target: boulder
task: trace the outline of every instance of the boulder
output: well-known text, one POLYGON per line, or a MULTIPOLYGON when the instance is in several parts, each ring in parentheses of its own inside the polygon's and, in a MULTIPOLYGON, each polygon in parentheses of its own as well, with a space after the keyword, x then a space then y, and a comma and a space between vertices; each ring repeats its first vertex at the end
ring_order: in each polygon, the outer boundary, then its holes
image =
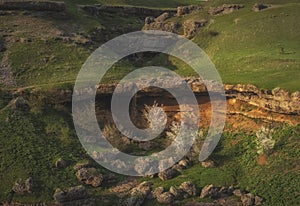
POLYGON ((162 187, 157 187, 159 188, 155 188, 151 193, 152 197, 155 199, 160 195, 165 192, 164 188, 162 187))
POLYGON ((157 196, 157 201, 162 204, 170 204, 174 202, 174 196, 169 192, 165 192, 157 196))
POLYGON ((253 194, 249 193, 245 194, 244 193, 241 197, 241 199, 243 206, 251 206, 255 204, 255 196, 253 194))
POLYGON ((263 203, 263 198, 258 196, 255 196, 255 199, 254 204, 257 205, 262 205, 263 203))
POLYGON ((179 186, 180 190, 181 188, 183 192, 187 194, 187 197, 192 197, 197 195, 197 189, 195 185, 191 182, 189 181, 185 181, 187 182, 184 182, 179 186))
POLYGON ((72 201, 86 198, 87 196, 87 192, 85 187, 80 185, 81 186, 77 186, 69 188, 66 190, 56 189, 54 195, 53 195, 55 202, 59 203, 63 203, 72 201))
POLYGON ((161 180, 165 181, 166 180, 172 179, 179 175, 180 173, 175 169, 172 168, 168 169, 164 171, 159 173, 158 176, 161 180))
POLYGON ((206 161, 201 162, 202 167, 207 168, 211 168, 215 167, 215 165, 214 161, 210 160, 206 160, 206 161))
POLYGON ((184 193, 182 189, 174 187, 175 186, 171 186, 169 190, 169 194, 170 193, 173 195, 175 200, 178 200, 182 198, 183 197, 183 193, 184 193))
POLYGON ((55 163, 55 167, 59 169, 62 169, 66 168, 67 165, 65 160, 61 158, 59 158, 55 163))
POLYGON ((102 184, 103 180, 103 176, 99 171, 94 168, 82 168, 76 172, 76 176, 78 180, 88 185, 90 185, 94 187, 98 187, 102 184))
POLYGON ((219 196, 219 189, 216 187, 212 185, 208 185, 204 187, 203 186, 200 196, 200 198, 215 198, 219 196))
POLYGON ((22 195, 26 193, 32 193, 33 187, 33 179, 30 177, 24 181, 21 179, 15 182, 14 187, 13 185, 12 191, 16 192, 17 193, 22 195))

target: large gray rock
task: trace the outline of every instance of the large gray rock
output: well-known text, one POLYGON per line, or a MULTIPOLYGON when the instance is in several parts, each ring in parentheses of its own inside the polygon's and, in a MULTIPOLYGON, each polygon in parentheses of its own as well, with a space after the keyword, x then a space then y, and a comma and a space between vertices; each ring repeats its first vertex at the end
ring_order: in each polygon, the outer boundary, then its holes
POLYGON ((54 200, 58 203, 63 203, 72 201, 86 198, 87 196, 87 192, 85 187, 80 185, 81 186, 77 186, 69 188, 66 190, 56 189, 54 195, 53 194, 54 200))

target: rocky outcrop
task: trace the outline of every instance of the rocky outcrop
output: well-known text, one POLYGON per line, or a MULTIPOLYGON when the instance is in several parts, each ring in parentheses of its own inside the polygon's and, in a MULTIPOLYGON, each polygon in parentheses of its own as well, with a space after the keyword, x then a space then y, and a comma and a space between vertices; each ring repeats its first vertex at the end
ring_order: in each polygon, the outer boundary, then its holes
POLYGON ((174 15, 176 14, 176 10, 174 9, 156 9, 140 7, 126 6, 119 6, 99 5, 83 5, 79 7, 81 8, 81 9, 93 15, 97 16, 104 12, 113 13, 124 14, 131 15, 135 15, 143 17, 150 16, 158 16, 163 13, 166 12, 167 12, 174 15))
POLYGON ((252 105, 268 110, 279 113, 288 114, 293 114, 300 115, 300 92, 295 92, 291 94, 288 92, 279 88, 276 88, 272 90, 265 90, 259 89, 253 85, 243 85, 237 84, 239 85, 226 85, 225 88, 228 97, 234 97, 239 100, 245 101, 252 105))
POLYGON ((224 4, 223 6, 213 7, 211 7, 208 11, 209 14, 211 15, 228 14, 240 9, 244 7, 244 5, 238 4, 224 4))
POLYGON ((176 15, 179 16, 181 16, 192 13, 192 12, 201 10, 202 8, 201 6, 195 5, 188 5, 190 6, 185 6, 177 7, 177 11, 176 15))
POLYGON ((207 22, 207 20, 205 19, 203 19, 199 21, 189 20, 188 20, 183 23, 184 35, 185 37, 190 38, 194 37, 199 28, 204 27, 207 22))
POLYGON ((256 3, 255 3, 252 8, 253 11, 257 12, 271 7, 271 5, 267 5, 256 3))
POLYGON ((11 1, 3 0, 5 1, 0 1, 0 10, 26 10, 45 11, 50 11, 61 12, 65 11, 66 7, 64 2, 48 1, 29 1, 31 0, 25 1, 11 1))

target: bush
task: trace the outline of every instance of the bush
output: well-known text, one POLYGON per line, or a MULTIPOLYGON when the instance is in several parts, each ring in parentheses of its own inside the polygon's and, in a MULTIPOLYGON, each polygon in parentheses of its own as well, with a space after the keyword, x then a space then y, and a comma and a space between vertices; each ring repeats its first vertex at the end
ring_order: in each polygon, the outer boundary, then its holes
POLYGON ((257 153, 260 154, 267 154, 271 152, 275 145, 275 139, 274 141, 272 134, 273 136, 274 131, 273 129, 265 128, 267 127, 263 127, 258 131, 256 133, 256 137, 257 137, 256 141, 257 147, 257 153))

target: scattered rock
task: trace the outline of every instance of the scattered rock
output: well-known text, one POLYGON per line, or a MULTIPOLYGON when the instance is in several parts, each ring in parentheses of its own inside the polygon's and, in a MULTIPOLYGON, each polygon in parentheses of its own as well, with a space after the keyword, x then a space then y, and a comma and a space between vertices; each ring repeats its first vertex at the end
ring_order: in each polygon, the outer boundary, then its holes
POLYGON ((214 198, 218 197, 219 193, 219 189, 216 187, 212 185, 208 185, 204 187, 203 188, 201 192, 200 198, 214 198))
POLYGON ((185 168, 189 168, 187 167, 191 164, 190 163, 188 160, 184 159, 182 161, 181 159, 178 163, 178 165, 179 165, 185 168))
POLYGON ((204 161, 201 163, 202 167, 207 168, 211 168, 215 167, 215 165, 214 161, 210 160, 205 160, 207 161, 204 161))
POLYGON ((201 9, 201 6, 193 5, 189 5, 191 6, 185 6, 177 7, 177 14, 175 15, 180 16, 182 16, 188 14, 192 12, 197 11, 201 9))
POLYGON ((191 182, 189 181, 185 181, 187 182, 183 182, 179 187, 181 189, 186 193, 188 197, 195 196, 197 195, 197 189, 195 185, 191 182))
POLYGON ((165 192, 157 196, 157 201, 162 204, 170 204, 174 202, 174 196, 169 192, 165 192))
POLYGON ((59 158, 55 163, 55 167, 59 169, 62 169, 66 168, 67 165, 65 160, 61 158, 59 158))
POLYGON ((211 7, 208 12, 210 15, 227 14, 232 13, 232 12, 240 9, 244 7, 244 5, 236 4, 224 4, 223 6, 215 7, 211 7))
POLYGON ((72 201, 86 198, 87 196, 87 192, 85 187, 80 185, 81 186, 78 186, 72 187, 66 190, 56 189, 54 195, 53 194, 54 200, 58 203, 63 203, 72 201))
POLYGON ((257 3, 256 2, 252 8, 253 11, 257 12, 271 7, 271 5, 266 5, 257 3))
POLYGON ((204 27, 207 22, 207 20, 205 19, 203 19, 199 21, 189 20, 188 20, 183 23, 184 35, 185 36, 188 38, 190 38, 194 37, 199 28, 204 27))
POLYGON ((21 194, 28 193, 32 193, 33 187, 33 180, 30 176, 29 178, 25 180, 26 181, 20 180, 16 181, 15 185, 13 186, 12 191, 16 192, 17 193, 23 195, 21 194))
POLYGON ((172 168, 168 169, 164 171, 159 173, 158 176, 161 180, 165 181, 166 180, 172 179, 179 175, 180 173, 175 169, 172 168))
POLYGON ((94 168, 83 168, 79 170, 78 170, 76 174, 77 179, 82 182, 83 182, 88 185, 90 185, 94 187, 98 187, 102 184, 103 180, 103 176, 99 171, 94 168))
POLYGON ((244 193, 241 197, 241 199, 243 206, 250 206, 254 205, 255 201, 255 196, 253 194, 249 193, 245 194, 244 193))

